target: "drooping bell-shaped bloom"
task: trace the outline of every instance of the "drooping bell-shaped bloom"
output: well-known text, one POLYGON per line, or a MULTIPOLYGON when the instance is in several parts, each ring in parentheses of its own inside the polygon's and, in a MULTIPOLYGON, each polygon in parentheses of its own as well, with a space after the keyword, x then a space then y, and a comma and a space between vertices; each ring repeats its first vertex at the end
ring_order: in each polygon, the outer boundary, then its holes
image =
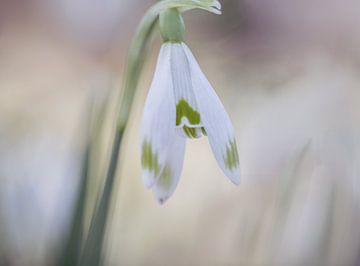
POLYGON ((235 138, 231 122, 220 100, 200 68, 191 51, 184 42, 167 41, 162 44, 153 80, 145 104, 141 129, 141 157, 144 182, 147 188, 152 188, 158 201, 162 203, 171 196, 177 186, 183 165, 186 139, 207 136, 214 155, 220 167, 234 184, 239 184, 240 178, 239 160, 235 138))

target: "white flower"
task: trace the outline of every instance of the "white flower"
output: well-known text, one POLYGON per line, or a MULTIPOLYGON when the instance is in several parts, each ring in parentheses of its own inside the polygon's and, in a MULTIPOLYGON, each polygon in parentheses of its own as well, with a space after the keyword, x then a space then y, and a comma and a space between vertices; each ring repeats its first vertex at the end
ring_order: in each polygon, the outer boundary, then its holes
POLYGON ((197 138, 203 135, 208 137, 214 155, 220 167, 235 185, 240 183, 240 174, 239 161, 235 138, 231 122, 221 102, 200 68, 189 48, 183 43, 173 43, 167 42, 162 45, 158 59, 155 73, 144 108, 141 131, 141 157, 144 182, 147 188, 152 188, 158 201, 162 203, 171 196, 177 186, 182 169, 185 149, 186 138, 197 138))

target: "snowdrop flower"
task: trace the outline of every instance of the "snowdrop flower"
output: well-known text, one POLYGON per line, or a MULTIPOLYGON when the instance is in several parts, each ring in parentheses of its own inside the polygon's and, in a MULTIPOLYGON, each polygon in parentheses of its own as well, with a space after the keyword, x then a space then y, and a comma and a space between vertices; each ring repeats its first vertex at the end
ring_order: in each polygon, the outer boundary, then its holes
POLYGON ((207 136, 214 155, 220 167, 234 184, 239 184, 240 178, 239 160, 235 138, 231 122, 221 102, 199 66, 188 46, 183 42, 184 30, 183 21, 177 9, 170 9, 160 14, 159 22, 161 35, 163 40, 153 80, 145 104, 141 129, 141 157, 144 183, 147 188, 152 188, 158 201, 162 203, 170 197, 177 186, 183 165, 186 139, 207 136))

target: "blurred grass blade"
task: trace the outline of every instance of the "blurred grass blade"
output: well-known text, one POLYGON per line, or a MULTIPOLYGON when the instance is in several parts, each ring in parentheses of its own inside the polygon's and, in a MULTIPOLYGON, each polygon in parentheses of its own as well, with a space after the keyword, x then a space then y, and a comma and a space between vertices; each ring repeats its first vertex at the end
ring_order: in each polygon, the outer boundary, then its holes
POLYGON ((90 156, 92 148, 92 136, 94 135, 94 131, 97 127, 92 126, 93 113, 94 107, 93 101, 90 105, 89 111, 87 113, 87 119, 84 121, 87 121, 84 148, 81 171, 81 174, 77 197, 75 201, 75 206, 72 220, 68 233, 61 251, 60 256, 56 264, 59 266, 73 266, 77 265, 80 256, 83 237, 83 224, 85 212, 86 194, 88 185, 89 169, 90 156))
POLYGON ((111 152, 110 159, 105 178, 105 183, 104 188, 94 212, 89 231, 79 265, 94 266, 101 265, 102 248, 105 234, 107 220, 109 213, 111 200, 118 163, 120 150, 123 137, 126 128, 130 113, 136 90, 149 48, 151 42, 153 30, 157 22, 157 17, 152 16, 145 16, 140 25, 133 41, 129 53, 127 69, 121 102, 119 104, 116 119, 116 125, 117 125, 111 152))
POLYGON ((304 165, 306 159, 311 154, 312 142, 311 138, 301 149, 290 162, 290 164, 286 172, 284 177, 282 177, 283 180, 281 189, 280 200, 280 205, 284 212, 286 217, 288 211, 290 210, 291 200, 294 194, 300 183, 304 177, 301 176, 301 170, 304 165))
POLYGON ((82 258, 81 257, 80 265, 85 265, 89 266, 94 265, 100 265, 101 261, 102 245, 104 240, 106 224, 111 202, 112 190, 115 178, 121 143, 123 135, 123 131, 117 131, 114 142, 108 171, 106 180, 102 196, 98 205, 96 208, 95 213, 91 222, 87 240, 86 241, 82 258), (116 150, 115 147, 119 147, 116 150))
POLYGON ((82 159, 81 173, 77 197, 75 201, 75 206, 69 230, 56 265, 61 266, 73 266, 78 265, 82 249, 84 234, 84 221, 86 208, 88 187, 91 167, 90 166, 91 158, 93 154, 103 126, 106 107, 109 97, 108 93, 106 93, 105 98, 98 102, 96 90, 91 96, 92 97, 87 114, 87 119, 84 120, 87 121, 85 126, 86 130, 84 148, 82 159))
POLYGON ((73 266, 77 265, 80 255, 82 241, 83 235, 83 223, 85 208, 86 194, 87 188, 87 184, 90 153, 90 141, 86 146, 85 151, 83 156, 82 171, 81 178, 79 186, 79 192, 75 209, 74 208, 73 220, 66 240, 64 246, 57 263, 58 266, 73 266))

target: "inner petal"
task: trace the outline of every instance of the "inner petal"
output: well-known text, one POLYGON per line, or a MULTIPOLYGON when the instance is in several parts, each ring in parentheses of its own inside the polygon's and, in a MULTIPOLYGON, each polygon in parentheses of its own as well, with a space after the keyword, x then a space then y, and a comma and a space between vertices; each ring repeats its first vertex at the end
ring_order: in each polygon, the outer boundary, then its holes
MULTIPOLYGON (((177 115, 178 113, 178 109, 184 111, 191 111, 187 114, 196 115, 191 117, 196 119, 194 123, 190 123, 194 125, 200 123, 200 117, 196 100, 193 88, 192 80, 189 63, 183 48, 181 44, 172 44, 171 48, 171 73, 172 77, 174 94, 175 102, 177 106, 177 115)), ((177 123, 178 121, 178 115, 177 117, 177 123)), ((181 116, 179 119, 181 122, 181 116)))
POLYGON ((205 132, 201 121, 201 117, 195 95, 193 89, 192 79, 188 60, 181 44, 173 44, 171 52, 171 64, 173 85, 175 102, 176 104, 176 130, 180 136, 187 138, 200 138, 205 132))
POLYGON ((185 138, 199 138, 204 135, 206 136, 206 132, 204 128, 205 127, 200 126, 194 127, 190 127, 186 125, 182 125, 184 126, 176 127, 176 132, 181 136, 185 138))
POLYGON ((196 110, 182 97, 176 105, 176 128, 179 135, 186 138, 199 138, 203 135, 207 135, 206 134, 205 130, 201 124, 201 118, 200 113, 196 110))

